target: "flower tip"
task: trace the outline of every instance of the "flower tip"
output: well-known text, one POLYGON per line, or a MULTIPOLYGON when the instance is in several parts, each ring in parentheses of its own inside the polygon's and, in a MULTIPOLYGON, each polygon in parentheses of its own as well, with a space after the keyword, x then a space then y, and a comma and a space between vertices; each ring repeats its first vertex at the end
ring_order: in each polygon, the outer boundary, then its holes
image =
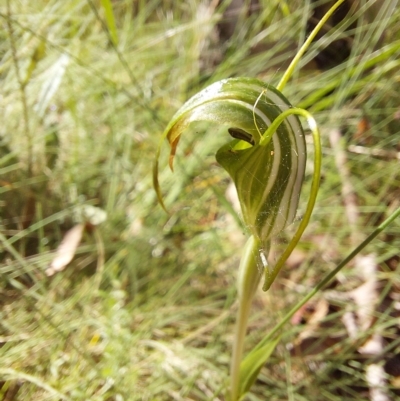
POLYGON ((265 292, 269 290, 272 284, 272 281, 270 281, 266 279, 264 282, 262 289, 264 293, 265 292))
POLYGON ((154 164, 153 169, 153 186, 155 190, 158 202, 167 214, 169 214, 169 213, 164 203, 158 178, 158 158, 157 158, 154 164))
POLYGON ((169 215, 170 214, 165 205, 163 199, 159 186, 156 190, 157 198, 158 201, 163 210, 169 215))
POLYGON ((172 153, 169 157, 169 166, 172 172, 174 171, 173 163, 174 159, 175 154, 174 156, 172 153))
POLYGON ((170 215, 170 213, 166 207, 162 199, 163 198, 158 198, 158 200, 162 208, 165 212, 166 213, 169 215, 170 215))

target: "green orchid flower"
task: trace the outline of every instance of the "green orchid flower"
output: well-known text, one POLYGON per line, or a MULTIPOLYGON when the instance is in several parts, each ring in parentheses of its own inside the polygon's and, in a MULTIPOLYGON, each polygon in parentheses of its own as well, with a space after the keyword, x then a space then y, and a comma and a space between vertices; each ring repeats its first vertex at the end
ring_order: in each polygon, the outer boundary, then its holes
MULTIPOLYGON (((312 129, 317 133, 315 121, 305 110, 293 108, 281 92, 270 85, 253 78, 231 78, 214 83, 194 96, 183 105, 174 116, 164 132, 162 139, 167 139, 171 147, 169 165, 173 170, 173 162, 181 135, 193 122, 206 121, 226 125, 232 139, 215 153, 218 163, 228 172, 236 186, 244 222, 255 241, 261 263, 265 268, 265 277, 264 290, 268 289, 279 270, 295 246, 306 226, 314 204, 319 180, 319 165, 317 165, 311 197, 311 202, 302 223, 283 256, 273 268, 268 267, 264 253, 271 238, 277 235, 294 221, 304 178, 307 153, 304 131, 297 115, 302 115, 307 118, 312 129)), ((161 204, 165 209, 158 180, 158 161, 161 144, 158 149, 153 178, 156 191, 161 204)))
POLYGON ((259 372, 279 341, 279 337, 272 339, 277 330, 268 335, 242 359, 248 319, 252 300, 264 271, 263 291, 267 291, 296 245, 308 224, 314 207, 319 187, 321 164, 321 150, 319 130, 313 117, 305 110, 293 107, 281 92, 304 54, 322 27, 344 0, 338 0, 318 23, 299 50, 280 80, 277 88, 253 78, 232 78, 217 82, 195 95, 178 110, 164 132, 157 151, 153 174, 153 182, 159 201, 165 210, 158 178, 158 161, 163 140, 168 139, 171 149, 169 161, 171 169, 181 135, 191 123, 205 121, 226 125, 232 139, 216 152, 216 160, 230 175, 237 189, 243 219, 251 235, 244 247, 238 273, 238 306, 231 360, 230 390, 225 399, 232 401, 240 400, 256 380, 259 372), (267 259, 270 240, 294 222, 304 179, 307 152, 304 133, 299 117, 305 118, 312 133, 314 144, 314 168, 307 206, 295 233, 284 251, 274 266, 269 266, 267 259))

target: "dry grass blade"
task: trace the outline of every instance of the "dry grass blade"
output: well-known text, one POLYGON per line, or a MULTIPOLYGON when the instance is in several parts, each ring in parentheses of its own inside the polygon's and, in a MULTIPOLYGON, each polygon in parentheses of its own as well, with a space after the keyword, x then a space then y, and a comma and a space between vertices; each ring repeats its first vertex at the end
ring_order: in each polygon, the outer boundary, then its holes
POLYGON ((71 262, 74 256, 81 241, 83 233, 85 229, 85 224, 77 224, 66 233, 62 241, 55 252, 55 256, 46 271, 46 276, 51 276, 65 269, 67 265, 71 262))

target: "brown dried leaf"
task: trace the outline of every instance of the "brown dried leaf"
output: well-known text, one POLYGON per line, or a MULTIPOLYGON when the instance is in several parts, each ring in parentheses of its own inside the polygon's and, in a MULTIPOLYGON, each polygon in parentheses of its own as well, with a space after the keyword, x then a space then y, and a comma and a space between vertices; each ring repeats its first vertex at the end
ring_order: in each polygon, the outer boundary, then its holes
POLYGON ((62 241, 58 247, 56 251, 55 256, 46 271, 46 276, 51 276, 57 272, 64 270, 67 265, 71 262, 81 241, 84 229, 85 229, 85 224, 79 224, 67 231, 62 241))

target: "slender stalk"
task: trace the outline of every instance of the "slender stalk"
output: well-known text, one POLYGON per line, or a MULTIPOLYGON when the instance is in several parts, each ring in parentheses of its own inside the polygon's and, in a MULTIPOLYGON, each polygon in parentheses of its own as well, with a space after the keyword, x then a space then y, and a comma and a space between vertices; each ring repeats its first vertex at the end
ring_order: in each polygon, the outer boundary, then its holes
POLYGON ((231 379, 231 401, 237 401, 240 396, 240 366, 243 352, 244 340, 246 335, 248 318, 251 305, 261 277, 261 270, 256 263, 259 259, 258 254, 260 247, 260 242, 252 235, 248 240, 244 248, 244 252, 240 262, 238 278, 238 298, 239 304, 237 314, 232 354, 230 375, 231 379))
POLYGON ((278 90, 282 92, 286 84, 290 78, 294 71, 301 58, 307 50, 314 39, 322 27, 339 6, 345 1, 343 0, 338 0, 328 11, 324 16, 319 22, 310 34, 307 39, 299 50, 282 77, 277 87, 278 90))
POLYGON ((246 335, 248 319, 251 304, 252 296, 251 300, 247 300, 242 298, 239 299, 239 304, 237 313, 236 317, 235 330, 232 353, 230 377, 231 377, 231 401, 235 401, 239 398, 240 382, 240 365, 243 353, 244 344, 244 340, 246 335))

